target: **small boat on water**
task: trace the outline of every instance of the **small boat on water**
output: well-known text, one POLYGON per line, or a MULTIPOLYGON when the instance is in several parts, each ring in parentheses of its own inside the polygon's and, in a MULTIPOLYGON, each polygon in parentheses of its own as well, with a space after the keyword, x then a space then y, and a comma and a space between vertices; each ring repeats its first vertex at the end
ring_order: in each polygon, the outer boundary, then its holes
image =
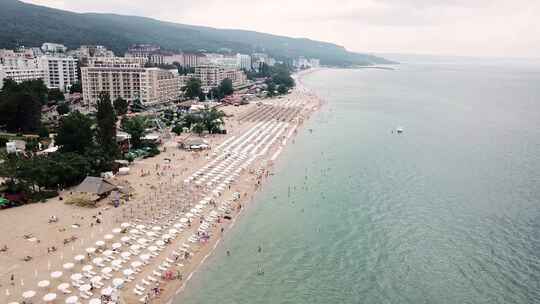
POLYGON ((400 134, 404 132, 404 129, 402 127, 398 127, 396 130, 398 134, 400 134))

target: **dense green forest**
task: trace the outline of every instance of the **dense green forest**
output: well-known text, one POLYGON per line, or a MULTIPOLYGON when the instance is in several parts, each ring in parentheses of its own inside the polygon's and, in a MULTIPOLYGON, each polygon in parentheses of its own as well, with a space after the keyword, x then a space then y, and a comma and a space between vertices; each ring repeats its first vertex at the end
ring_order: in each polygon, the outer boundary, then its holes
POLYGON ((0 48, 14 48, 18 46, 39 46, 44 42, 55 42, 64 44, 71 49, 83 44, 98 44, 106 46, 118 54, 123 54, 130 45, 140 43, 158 44, 164 49, 174 51, 194 51, 205 50, 210 52, 225 48, 244 53, 265 52, 280 60, 285 60, 302 56, 322 59, 321 64, 343 66, 388 63, 385 59, 374 56, 349 52, 344 48, 334 44, 304 39, 291 38, 243 30, 229 30, 164 22, 149 18, 108 14, 85 13, 81 14, 34 5, 15 0, 0 0, 0 48))

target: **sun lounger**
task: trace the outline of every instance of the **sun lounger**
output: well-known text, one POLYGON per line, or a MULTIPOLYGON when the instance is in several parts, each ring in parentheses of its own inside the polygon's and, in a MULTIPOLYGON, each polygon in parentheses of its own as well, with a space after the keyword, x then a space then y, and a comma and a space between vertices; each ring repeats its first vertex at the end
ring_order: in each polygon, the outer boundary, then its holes
POLYGON ((161 273, 155 270, 154 270, 152 274, 156 276, 160 277, 163 275, 161 273))
POLYGON ((135 289, 136 289, 140 291, 144 291, 143 292, 145 291, 145 287, 141 286, 137 284, 135 285, 135 289))
POLYGON ((167 268, 163 266, 162 267, 161 265, 157 268, 162 271, 167 271, 167 268))
MULTIPOLYGON (((166 262, 170 263, 174 263, 175 261, 169 258, 166 258, 166 262)), ((177 255, 179 255, 178 253, 177 255)))
POLYGON ((144 279, 142 279, 141 282, 145 285, 149 286, 152 284, 144 279))
POLYGON ((147 279, 151 281, 152 282, 157 282, 157 279, 151 276, 147 276, 147 279))
POLYGON ((144 296, 144 292, 140 291, 136 289, 133 289, 133 292, 136 294, 140 296, 144 296))

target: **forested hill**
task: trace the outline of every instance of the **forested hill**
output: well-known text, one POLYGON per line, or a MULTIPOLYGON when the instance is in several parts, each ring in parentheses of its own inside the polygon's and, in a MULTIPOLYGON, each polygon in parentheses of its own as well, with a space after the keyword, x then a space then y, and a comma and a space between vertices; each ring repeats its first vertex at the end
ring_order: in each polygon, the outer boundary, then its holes
POLYGON ((323 64, 344 66, 388 63, 385 59, 369 55, 348 52, 345 48, 334 44, 304 39, 291 38, 249 31, 219 29, 166 22, 144 17, 88 13, 82 14, 34 5, 15 0, 0 0, 0 48, 14 48, 18 46, 39 46, 44 42, 55 42, 64 44, 69 48, 75 48, 84 44, 101 44, 122 55, 130 45, 140 43, 158 44, 164 49, 174 51, 192 51, 205 50, 210 52, 225 48, 244 53, 265 52, 279 59, 294 58, 300 56, 319 58, 323 64))

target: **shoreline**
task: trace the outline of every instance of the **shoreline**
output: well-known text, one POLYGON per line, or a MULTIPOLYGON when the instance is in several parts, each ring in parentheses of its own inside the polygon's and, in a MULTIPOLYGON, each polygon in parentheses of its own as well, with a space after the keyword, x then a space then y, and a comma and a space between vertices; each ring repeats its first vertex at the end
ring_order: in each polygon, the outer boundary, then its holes
MULTIPOLYGON (((176 138, 164 144, 162 153, 156 157, 137 161, 131 166, 130 175, 114 177, 115 182, 131 185, 134 193, 116 209, 106 199, 98 208, 90 209, 67 205, 58 198, 52 199, 43 204, 33 204, 0 211, 0 221, 13 228, 11 232, 0 237, 0 246, 6 244, 10 249, 0 254, 0 302, 21 301, 23 291, 36 290, 36 295, 32 300, 40 299, 46 293, 54 292, 58 294, 57 303, 62 303, 70 295, 79 295, 77 288, 71 285, 71 294, 61 294, 54 287, 62 282, 70 283, 69 277, 85 264, 90 265, 118 238, 131 235, 132 240, 121 247, 113 256, 124 250, 140 236, 115 232, 121 224, 131 223, 131 230, 136 224, 159 225, 166 231, 173 226, 181 231, 174 234, 168 245, 160 246, 160 250, 148 261, 130 277, 122 277, 122 272, 150 247, 146 242, 141 250, 131 251, 131 257, 125 259, 124 266, 111 274, 116 278, 128 279, 118 293, 120 303, 142 303, 141 296, 134 293, 136 288, 163 266, 165 259, 170 260, 177 251, 185 249, 191 253, 184 259, 177 259, 167 267, 169 272, 182 275, 182 280, 158 277, 160 292, 159 297, 153 297, 148 303, 172 303, 176 295, 188 288, 191 279, 222 242, 223 235, 235 225, 237 220, 244 214, 245 206, 251 206, 257 193, 265 184, 274 163, 306 120, 321 106, 323 100, 302 86, 301 78, 307 73, 294 74, 298 82, 293 92, 280 98, 261 101, 262 105, 252 104, 241 107, 228 106, 223 109, 232 116, 225 123, 230 134, 205 136, 213 148, 204 152, 189 152, 176 149, 176 138), (222 156, 231 160, 229 167, 238 169, 234 182, 226 179, 220 191, 211 191, 212 187, 202 185, 200 175, 187 184, 194 174, 212 163, 220 164, 222 156), (89 247, 98 247, 86 262, 77 262, 70 269, 64 268, 75 256, 85 252, 89 247), (179 219, 189 213, 190 209, 197 212, 189 224, 180 224, 179 219), (201 232, 210 236, 207 241, 190 241, 201 232), (108 235, 114 237, 110 244, 107 240, 101 249, 96 245, 108 235), (36 286, 43 280, 49 280, 51 287, 44 289, 36 286), (49 277, 52 273, 60 270, 64 272, 63 277, 56 279, 49 277), (47 218, 54 215, 59 222, 47 223, 47 218), (30 262, 21 261, 23 256, 33 256, 30 262), (230 213, 220 211, 226 203, 230 213), (239 194, 241 199, 234 200, 230 198, 239 194), (51 246, 55 247, 54 252, 48 252, 51 246), (208 217, 215 212, 221 214, 208 217), (239 158, 233 161, 239 155, 246 158, 239 158)), ((71 196, 67 189, 60 195, 65 198, 71 196)), ((151 286, 141 286, 148 290, 143 293, 148 294, 151 286)), ((94 271, 99 271, 102 266, 96 265, 94 271)), ((98 297, 100 290, 96 291, 92 297, 98 297)), ((104 282, 106 286, 113 282, 104 282)), ((150 240, 157 240, 155 235, 150 240)))

